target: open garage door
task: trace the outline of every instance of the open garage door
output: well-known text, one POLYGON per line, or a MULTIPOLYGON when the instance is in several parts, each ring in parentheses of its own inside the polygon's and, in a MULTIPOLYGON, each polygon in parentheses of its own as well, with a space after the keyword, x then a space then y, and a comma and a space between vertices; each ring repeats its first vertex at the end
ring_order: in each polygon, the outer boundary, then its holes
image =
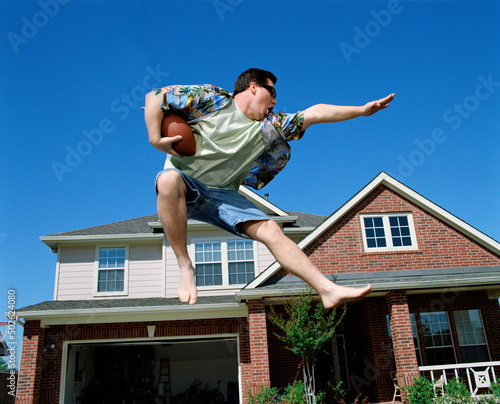
POLYGON ((174 404, 201 403, 214 404, 239 402, 238 373, 238 342, 236 337, 228 338, 213 338, 190 340, 158 340, 152 341, 81 343, 68 344, 67 349, 64 379, 63 403, 122 404, 165 403, 174 404))

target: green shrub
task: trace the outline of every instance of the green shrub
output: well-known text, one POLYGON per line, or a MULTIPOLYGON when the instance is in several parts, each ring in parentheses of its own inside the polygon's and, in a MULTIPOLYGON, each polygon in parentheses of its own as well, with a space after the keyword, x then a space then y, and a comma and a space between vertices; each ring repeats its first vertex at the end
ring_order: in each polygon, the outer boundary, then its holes
POLYGON ((249 389, 245 396, 246 396, 249 404, 268 404, 275 403, 277 399, 278 395, 278 390, 276 387, 272 387, 268 385, 264 385, 262 384, 259 391, 254 394, 249 389))
POLYGON ((492 394, 496 397, 500 398, 500 382, 498 378, 494 378, 496 379, 491 383, 491 385, 490 389, 492 394))
POLYGON ((408 403, 411 404, 431 404, 436 397, 436 393, 433 387, 433 383, 428 379, 424 377, 414 377, 412 385, 409 385, 403 388, 404 393, 408 403))
POLYGON ((297 380, 292 384, 285 387, 283 394, 279 398, 279 403, 290 404, 301 404, 306 402, 305 394, 305 390, 303 381, 297 380))
POLYGON ((471 393, 466 385, 462 381, 455 377, 454 377, 445 384, 444 389, 445 394, 453 397, 460 398, 467 398, 467 399, 471 397, 471 393))

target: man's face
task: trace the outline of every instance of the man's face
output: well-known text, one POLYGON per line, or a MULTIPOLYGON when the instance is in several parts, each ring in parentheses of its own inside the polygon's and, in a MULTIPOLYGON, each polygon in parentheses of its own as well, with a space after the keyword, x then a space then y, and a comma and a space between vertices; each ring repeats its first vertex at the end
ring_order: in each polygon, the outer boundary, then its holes
POLYGON ((261 86, 256 85, 256 93, 259 119, 262 120, 267 116, 272 113, 274 107, 277 103, 275 98, 273 98, 272 94, 274 87, 274 85, 270 79, 267 79, 267 86, 272 87, 272 89, 261 86))

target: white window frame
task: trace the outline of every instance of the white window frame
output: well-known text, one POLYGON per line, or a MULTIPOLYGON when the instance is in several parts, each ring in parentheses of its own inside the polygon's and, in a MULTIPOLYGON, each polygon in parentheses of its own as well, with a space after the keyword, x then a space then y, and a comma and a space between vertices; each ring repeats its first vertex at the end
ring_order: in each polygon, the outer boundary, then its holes
POLYGON ((414 225, 413 216, 411 212, 392 212, 388 213, 370 213, 360 214, 360 218, 363 240, 364 252, 386 252, 409 251, 413 251, 418 250, 417 240, 414 225), (408 224, 412 245, 410 246, 393 246, 392 237, 390 227, 389 218, 394 217, 400 217, 405 216, 408 220, 408 224), (386 247, 369 247, 368 248, 364 218, 382 218, 383 224, 386 247))
MULTIPOLYGON (((96 246, 95 255, 94 297, 128 296, 129 260, 129 246, 121 244, 119 245, 104 245, 96 246), (124 291, 102 292, 98 292, 98 287, 99 271, 107 269, 99 268, 99 251, 104 248, 125 248, 125 261, 123 270, 124 270, 124 291)), ((115 269, 123 269, 121 268, 112 268, 115 269)))
MULTIPOLYGON (((222 285, 201 286, 197 286, 198 290, 231 289, 238 289, 247 284, 229 284, 229 270, 228 249, 227 245, 229 241, 239 241, 240 239, 233 237, 213 237, 211 238, 195 238, 191 239, 190 252, 191 258, 194 266, 196 266, 195 251, 195 244, 205 242, 221 242, 222 274, 222 285)), ((249 240, 245 239, 245 241, 252 241, 254 260, 253 258, 255 275, 256 277, 258 273, 258 255, 257 242, 254 240, 249 240)))

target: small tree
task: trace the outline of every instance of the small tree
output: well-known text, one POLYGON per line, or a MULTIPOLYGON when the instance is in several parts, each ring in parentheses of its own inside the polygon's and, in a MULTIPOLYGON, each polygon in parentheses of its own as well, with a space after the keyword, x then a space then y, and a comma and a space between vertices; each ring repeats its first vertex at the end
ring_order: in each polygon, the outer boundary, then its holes
POLYGON ((304 388, 307 404, 315 404, 315 366, 318 352, 324 350, 325 344, 330 341, 335 333, 336 328, 340 323, 345 315, 346 311, 345 304, 343 311, 338 316, 336 309, 325 309, 322 303, 313 304, 312 290, 309 289, 298 297, 290 299, 285 302, 285 310, 288 315, 286 319, 281 315, 273 311, 269 317, 270 321, 282 330, 283 335, 275 334, 278 338, 284 342, 289 350, 302 357, 303 365, 304 388))

